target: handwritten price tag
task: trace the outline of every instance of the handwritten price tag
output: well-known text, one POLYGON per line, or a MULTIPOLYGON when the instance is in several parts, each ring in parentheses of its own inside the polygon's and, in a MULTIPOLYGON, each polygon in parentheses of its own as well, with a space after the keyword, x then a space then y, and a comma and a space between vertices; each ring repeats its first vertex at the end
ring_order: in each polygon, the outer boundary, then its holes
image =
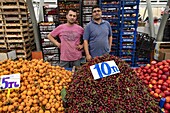
POLYGON ((4 90, 5 89, 18 88, 20 87, 20 74, 12 74, 10 75, 5 75, 1 76, 0 89, 4 90))
POLYGON ((109 76, 115 74, 120 73, 120 72, 118 67, 114 61, 115 60, 104 62, 90 66, 90 69, 95 80, 101 78, 109 76))

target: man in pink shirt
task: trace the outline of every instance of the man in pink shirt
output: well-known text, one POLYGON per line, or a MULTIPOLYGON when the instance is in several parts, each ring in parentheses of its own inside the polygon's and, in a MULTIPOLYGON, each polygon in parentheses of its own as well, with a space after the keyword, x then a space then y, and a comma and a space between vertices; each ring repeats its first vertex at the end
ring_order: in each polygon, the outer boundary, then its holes
POLYGON ((74 10, 69 10, 67 13, 66 17, 67 19, 67 23, 63 24, 62 24, 57 27, 50 33, 49 33, 48 37, 50 41, 54 43, 56 46, 60 48, 60 54, 61 52, 60 59, 60 66, 62 67, 69 68, 75 66, 80 66, 80 60, 82 57, 82 51, 81 51, 83 47, 83 42, 81 45, 80 41, 82 37, 84 31, 82 27, 76 24, 75 24, 77 17, 76 11, 74 10), (57 36, 60 38, 61 42, 62 43, 60 43, 53 38, 57 36))

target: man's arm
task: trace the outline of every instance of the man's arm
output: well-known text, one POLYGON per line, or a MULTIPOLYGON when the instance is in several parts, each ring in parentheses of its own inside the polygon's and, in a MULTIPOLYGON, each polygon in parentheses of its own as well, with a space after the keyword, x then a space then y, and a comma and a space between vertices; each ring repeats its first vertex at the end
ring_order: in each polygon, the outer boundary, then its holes
POLYGON ((49 35, 47 36, 49 40, 53 43, 58 47, 60 48, 60 43, 56 40, 54 38, 51 34, 47 34, 49 35))
POLYGON ((88 44, 88 40, 84 40, 84 48, 86 56, 87 61, 91 60, 92 58, 89 52, 88 44))
POLYGON ((109 39, 109 44, 110 50, 111 52, 112 40, 112 36, 110 36, 109 39))

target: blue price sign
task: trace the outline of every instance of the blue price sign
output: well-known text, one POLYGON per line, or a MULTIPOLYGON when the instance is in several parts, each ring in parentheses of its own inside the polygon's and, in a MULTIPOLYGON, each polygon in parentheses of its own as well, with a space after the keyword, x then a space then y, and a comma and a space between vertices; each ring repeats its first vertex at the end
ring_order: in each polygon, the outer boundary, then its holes
POLYGON ((9 75, 4 75, 0 77, 1 80, 0 85, 0 89, 5 89, 18 88, 20 87, 20 74, 13 74, 9 75))
POLYGON ((92 73, 95 80, 101 78, 109 76, 113 74, 115 74, 120 73, 119 69, 115 62, 114 61, 115 60, 104 62, 90 66, 90 69, 92 73))

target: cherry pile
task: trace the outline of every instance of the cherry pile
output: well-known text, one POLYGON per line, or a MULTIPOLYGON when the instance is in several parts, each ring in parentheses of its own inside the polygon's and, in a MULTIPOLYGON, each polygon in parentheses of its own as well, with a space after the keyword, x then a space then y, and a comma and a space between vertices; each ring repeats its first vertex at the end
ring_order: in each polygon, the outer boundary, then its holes
POLYGON ((66 104, 65 109, 67 113, 78 113, 82 112, 99 113, 125 113, 123 112, 130 113, 142 113, 146 112, 151 113, 156 113, 160 112, 159 108, 158 103, 148 92, 147 88, 143 83, 137 76, 134 70, 130 68, 128 64, 123 61, 119 58, 114 56, 108 55, 102 55, 104 56, 94 58, 94 59, 89 62, 88 62, 78 69, 75 73, 73 77, 73 81, 71 83, 67 91, 66 100, 67 100, 66 104), (121 73, 95 80, 94 81, 93 76, 90 70, 90 66, 101 62, 109 61, 113 59, 118 66, 121 73))

